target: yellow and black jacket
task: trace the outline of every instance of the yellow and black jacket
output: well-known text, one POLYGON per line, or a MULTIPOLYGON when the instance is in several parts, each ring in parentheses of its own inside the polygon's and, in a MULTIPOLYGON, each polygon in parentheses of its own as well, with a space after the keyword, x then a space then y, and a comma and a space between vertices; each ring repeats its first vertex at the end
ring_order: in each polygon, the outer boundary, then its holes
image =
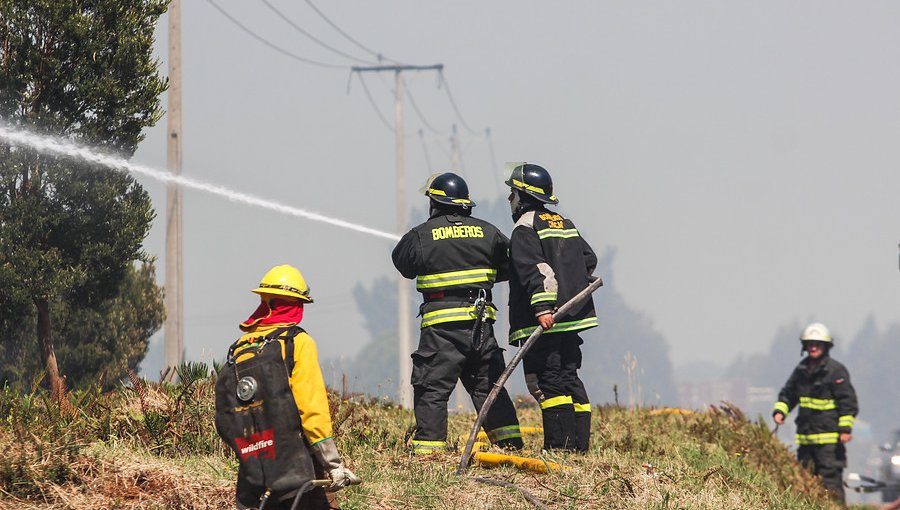
POLYGON ((809 357, 799 363, 780 392, 772 414, 780 412, 786 417, 792 408, 799 405, 799 410, 796 420, 796 442, 800 445, 814 445, 837 444, 839 440, 839 433, 851 433, 858 410, 856 393, 851 383, 849 373, 844 365, 827 356, 810 372, 808 365, 809 357))
MULTIPOLYGON (((457 214, 436 213, 427 221, 413 228, 403 236, 392 252, 393 264, 405 278, 416 278, 416 289, 423 294, 424 300, 421 310, 423 328, 450 322, 471 321, 477 317, 474 302, 479 290, 485 290, 490 302, 490 290, 496 282, 508 279, 508 239, 492 224, 474 217, 457 214)), ((497 309, 490 304, 485 311, 489 321, 494 322, 497 309)))
MULTIPOLYGON (((512 232, 510 252, 511 263, 510 286, 510 343, 515 345, 527 339, 538 325, 537 315, 548 310, 553 310, 565 303, 589 285, 598 260, 593 250, 581 236, 571 220, 543 207, 521 214, 512 232)), ((545 334, 570 331, 581 331, 598 325, 592 298, 588 297, 583 303, 558 320, 545 334)))
MULTIPOLYGON (((310 445, 334 437, 326 389, 318 359, 316 344, 309 334, 301 329, 294 338, 293 367, 289 379, 292 394, 301 418, 303 434, 310 445)), ((279 329, 296 325, 291 323, 283 324, 262 324, 243 327, 245 334, 235 343, 234 357, 238 363, 243 361, 242 352, 261 341, 268 335, 279 329)), ((279 338, 283 355, 286 360, 285 342, 279 338)), ((245 356, 251 356, 248 352, 245 356)))

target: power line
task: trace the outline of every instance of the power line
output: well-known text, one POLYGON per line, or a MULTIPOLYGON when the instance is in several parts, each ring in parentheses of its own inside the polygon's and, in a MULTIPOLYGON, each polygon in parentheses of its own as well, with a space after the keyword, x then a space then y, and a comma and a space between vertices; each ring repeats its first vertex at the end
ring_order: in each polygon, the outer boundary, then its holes
POLYGON ((329 45, 323 41, 317 38, 305 30, 294 22, 274 6, 267 0, 261 0, 267 7, 283 20, 299 32, 321 46, 339 55, 361 63, 372 64, 373 62, 368 60, 364 60, 344 52, 329 45))
POLYGON ((488 144, 491 161, 492 174, 494 174, 494 178, 490 180, 494 183, 495 189, 499 195, 500 193, 500 189, 496 179, 498 171, 497 163, 496 161, 494 147, 492 139, 490 126, 485 129, 485 136, 488 144))
POLYGON ((422 123, 431 133, 436 134, 445 134, 449 132, 449 130, 438 130, 431 126, 426 119, 418 107, 411 93, 408 85, 404 88, 407 96, 415 112, 422 123))
POLYGON ((440 79, 444 86, 444 88, 451 104, 460 122, 466 129, 469 133, 474 135, 478 133, 470 127, 466 122, 462 116, 458 107, 452 95, 448 84, 444 76, 442 71, 439 71, 440 79))
POLYGON ((433 169, 429 155, 425 138, 423 130, 420 128, 418 132, 420 138, 421 144, 425 158, 427 167, 429 173, 433 172, 433 169))
POLYGON ((288 51, 260 36, 243 24, 218 5, 212 0, 206 0, 211 5, 234 24, 240 28, 249 35, 258 41, 278 52, 289 57, 302 62, 319 67, 337 69, 348 69, 350 66, 330 64, 309 59, 288 51))
POLYGON ((377 52, 368 48, 357 41, 339 27, 333 22, 313 4, 311 0, 306 0, 306 3, 325 21, 348 40, 363 50, 371 54, 377 58, 379 62, 382 61, 386 61, 393 62, 397 64, 402 64, 402 63, 386 57, 379 52, 377 52))
POLYGON ((373 109, 376 113, 379 118, 385 126, 389 130, 393 132, 394 128, 386 119, 378 107, 372 96, 370 91, 361 73, 357 73, 358 76, 366 95, 373 109))

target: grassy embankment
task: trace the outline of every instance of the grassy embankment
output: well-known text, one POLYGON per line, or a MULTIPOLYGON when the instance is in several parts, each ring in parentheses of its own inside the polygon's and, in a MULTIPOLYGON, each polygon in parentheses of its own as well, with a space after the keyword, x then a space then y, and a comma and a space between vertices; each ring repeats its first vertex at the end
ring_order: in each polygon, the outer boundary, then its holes
MULTIPOLYGON (((43 392, 21 394, 5 389, 0 400, 0 508, 119 509, 230 509, 236 463, 215 434, 213 423, 213 382, 204 366, 192 365, 182 370, 183 386, 135 381, 134 387, 104 394, 94 391, 71 395, 79 414, 65 418, 43 392)), ((726 406, 685 415, 609 406, 594 409, 592 449, 588 455, 540 454, 540 437, 527 436, 525 454, 566 465, 562 472, 540 475, 521 472, 511 468, 486 469, 473 466, 468 473, 513 483, 531 493, 549 508, 560 509, 822 509, 839 508, 827 501, 817 481, 797 466, 791 453, 772 437, 764 424, 751 423, 738 411, 726 406)), ((366 483, 339 493, 344 509, 386 508, 484 509, 533 508, 518 491, 455 476, 458 452, 423 458, 410 457, 405 446, 413 423, 412 413, 387 403, 333 394, 332 404, 339 447, 349 465, 366 483)), ((451 416, 451 438, 466 434, 474 418, 470 413, 451 416)), ((519 409, 522 424, 540 426, 540 414, 533 406, 519 409)))

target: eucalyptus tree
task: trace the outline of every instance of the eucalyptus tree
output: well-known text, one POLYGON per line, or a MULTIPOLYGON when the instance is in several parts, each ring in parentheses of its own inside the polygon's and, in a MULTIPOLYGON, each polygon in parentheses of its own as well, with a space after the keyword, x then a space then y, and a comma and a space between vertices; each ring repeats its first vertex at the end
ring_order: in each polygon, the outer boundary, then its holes
MULTIPOLYGON (((0 0, 0 121, 12 128, 21 128, 58 137, 126 158, 132 155, 143 136, 143 130, 161 119, 160 95, 166 88, 166 79, 159 74, 159 63, 152 55, 154 27, 167 8, 167 0, 0 0)), ((3 288, 0 305, 6 318, 34 313, 36 333, 52 392, 63 403, 65 385, 58 366, 53 341, 52 307, 63 300, 69 306, 98 307, 117 293, 134 261, 148 258, 141 245, 155 216, 147 192, 127 174, 19 147, 4 146, 0 140, 0 284, 3 288)))

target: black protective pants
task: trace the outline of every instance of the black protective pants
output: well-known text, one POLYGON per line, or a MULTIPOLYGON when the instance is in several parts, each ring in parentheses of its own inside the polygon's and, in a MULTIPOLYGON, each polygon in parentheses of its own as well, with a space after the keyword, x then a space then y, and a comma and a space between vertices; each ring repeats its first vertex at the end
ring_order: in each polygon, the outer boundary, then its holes
POLYGON ((839 443, 838 444, 816 445, 803 445, 798 448, 797 456, 799 462, 815 472, 814 473, 822 478, 823 484, 836 500, 844 503, 845 497, 842 479, 842 472, 847 464, 845 444, 839 443))
POLYGON ((583 383, 576 372, 581 367, 582 357, 580 346, 583 342, 576 332, 561 332, 542 335, 523 357, 523 363, 525 378, 529 391, 541 407, 544 424, 544 449, 571 449, 581 451, 587 451, 589 447, 590 429, 590 403, 583 383))
MULTIPOLYGON (((412 354, 413 366, 411 381, 414 389, 414 408, 416 420, 416 429, 413 440, 439 442, 447 439, 448 400, 459 379, 468 393, 476 410, 480 410, 493 386, 506 366, 502 352, 497 344, 491 323, 484 323, 481 345, 473 347, 473 334, 475 322, 470 320, 444 323, 422 329, 418 349, 412 354)), ((483 427, 495 443, 501 446, 521 448, 522 443, 516 411, 506 390, 502 389, 486 416, 483 427)))

